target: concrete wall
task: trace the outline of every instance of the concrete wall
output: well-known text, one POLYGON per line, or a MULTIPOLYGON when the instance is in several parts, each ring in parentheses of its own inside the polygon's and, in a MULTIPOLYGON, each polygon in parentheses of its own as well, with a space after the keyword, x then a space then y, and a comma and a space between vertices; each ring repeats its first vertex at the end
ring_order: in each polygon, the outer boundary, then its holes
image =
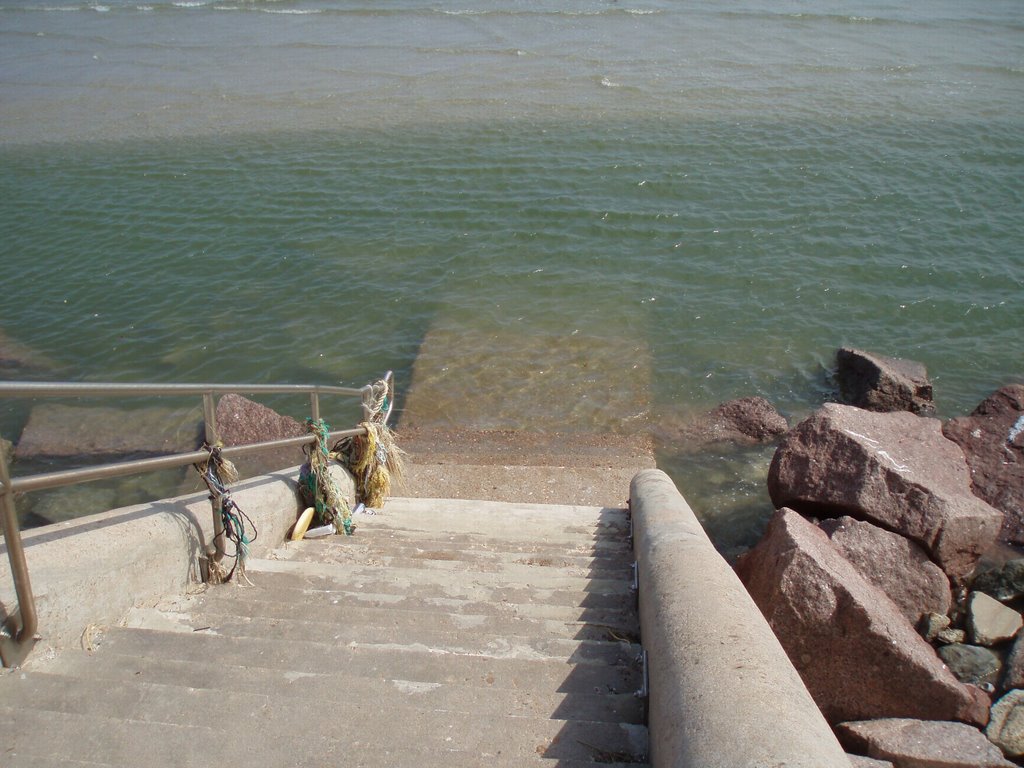
MULTIPOLYGON (((41 639, 34 652, 77 644, 88 625, 118 624, 132 606, 152 604, 167 596, 179 594, 201 582, 199 565, 213 534, 211 505, 206 492, 119 509, 26 531, 23 535, 33 591, 36 597, 41 639)), ((263 556, 282 542, 301 509, 297 491, 298 467, 239 482, 231 488, 232 498, 257 526, 258 536, 252 547, 253 556, 263 556)), ((5 548, 0 545, 0 614, 7 615, 2 607, 13 607, 16 601, 5 548)), ((338 465, 330 470, 351 503, 355 489, 349 474, 338 465)))
POLYGON ((649 655, 650 694, 649 719, 652 765, 656 768, 746 768, 780 766, 791 768, 849 768, 849 761, 773 633, 734 572, 714 548, 691 509, 666 474, 655 469, 638 472, 630 485, 635 547, 638 566, 642 642, 649 655))

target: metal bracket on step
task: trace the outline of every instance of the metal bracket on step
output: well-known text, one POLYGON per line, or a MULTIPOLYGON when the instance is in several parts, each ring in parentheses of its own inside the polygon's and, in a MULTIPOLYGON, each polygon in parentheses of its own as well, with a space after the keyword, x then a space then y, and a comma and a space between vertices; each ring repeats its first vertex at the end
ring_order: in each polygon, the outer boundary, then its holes
POLYGON ((639 655, 638 660, 642 665, 642 673, 641 688, 634 692, 635 698, 647 700, 650 692, 649 685, 648 653, 643 649, 639 655))
POLYGON ((632 581, 630 589, 634 594, 638 594, 639 590, 639 574, 637 561, 634 561, 631 566, 632 572, 632 581))

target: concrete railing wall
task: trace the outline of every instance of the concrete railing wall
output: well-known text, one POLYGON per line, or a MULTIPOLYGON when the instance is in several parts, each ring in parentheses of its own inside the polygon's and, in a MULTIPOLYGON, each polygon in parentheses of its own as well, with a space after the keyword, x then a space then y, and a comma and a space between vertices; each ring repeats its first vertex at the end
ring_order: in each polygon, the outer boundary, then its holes
MULTIPOLYGON (((27 561, 38 610, 40 641, 33 654, 49 647, 59 648, 77 644, 88 626, 119 623, 133 606, 153 604, 168 596, 181 594, 201 581, 200 565, 213 534, 211 503, 206 492, 106 512, 29 530, 23 533, 27 561)), ((296 519, 300 504, 297 489, 298 467, 240 482, 231 488, 232 498, 256 525, 259 534, 250 552, 257 557, 280 545, 296 519)), ((0 606, 15 606, 16 600, 4 546, 0 545, 0 606)), ((350 501, 355 497, 351 476, 340 467, 331 467, 332 474, 350 501)))
POLYGON ((785 765, 789 768, 850 768, 848 759, 769 626, 728 563, 717 552, 690 508, 666 473, 654 469, 638 472, 631 484, 631 505, 638 572, 642 643, 648 653, 650 685, 649 718, 651 761, 654 768, 748 768, 785 765))

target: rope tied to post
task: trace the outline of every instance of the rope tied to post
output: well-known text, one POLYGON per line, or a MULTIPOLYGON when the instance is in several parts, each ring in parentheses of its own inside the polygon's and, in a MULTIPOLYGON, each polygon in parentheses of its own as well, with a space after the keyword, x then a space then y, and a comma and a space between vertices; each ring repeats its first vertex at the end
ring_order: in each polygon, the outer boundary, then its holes
POLYGON ((335 445, 331 454, 349 468, 354 477, 359 500, 369 508, 378 508, 383 506, 394 485, 401 481, 404 468, 403 457, 404 453, 397 444, 394 434, 386 423, 391 407, 388 383, 382 379, 371 386, 371 399, 366 403, 370 413, 370 418, 358 425, 366 431, 366 435, 340 439, 335 445))
POLYGON ((329 460, 332 456, 327 447, 327 439, 330 429, 323 419, 306 418, 306 425, 316 438, 308 450, 308 459, 301 469, 299 479, 300 490, 306 503, 315 509, 314 515, 321 525, 333 525, 337 534, 353 535, 355 529, 350 508, 329 471, 329 460))
POLYGON ((232 498, 227 484, 238 481, 238 473, 233 463, 222 456, 223 445, 219 442, 212 446, 204 443, 203 448, 209 452, 208 460, 193 465, 208 488, 214 513, 219 517, 222 530, 215 535, 233 543, 234 553, 228 554, 225 550, 225 556, 231 557, 234 562, 228 571, 219 560, 211 557, 209 561, 209 582, 214 583, 223 583, 231 580, 237 571, 240 580, 251 586, 251 582, 245 574, 245 562, 249 554, 250 545, 258 537, 258 530, 253 522, 232 498), (251 539, 247 531, 247 523, 252 532, 251 539))

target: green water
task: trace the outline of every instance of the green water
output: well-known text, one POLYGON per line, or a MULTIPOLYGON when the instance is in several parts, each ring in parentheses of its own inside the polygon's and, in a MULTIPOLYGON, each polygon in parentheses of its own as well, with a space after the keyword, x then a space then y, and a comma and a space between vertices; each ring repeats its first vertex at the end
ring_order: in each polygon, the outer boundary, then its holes
MULTIPOLYGON (((1021 377, 1024 273, 1024 19, 1017 3, 939 3, 925 10, 870 3, 852 13, 832 3, 789 2, 781 6, 653 3, 621 10, 602 3, 429 9, 411 1, 380 9, 340 1, 253 5, 231 12, 208 6, 114 4, 58 13, 0 4, 3 113, 0 117, 0 330, 51 362, 43 376, 76 380, 364 383, 394 368, 400 390, 409 386, 421 344, 440 330, 456 340, 452 363, 503 359, 497 337, 565 339, 628 351, 600 358, 599 378, 612 394, 635 388, 638 365, 651 395, 641 408, 646 421, 684 421, 728 398, 763 394, 793 421, 833 395, 830 374, 836 347, 851 345, 923 361, 930 371, 941 417, 964 414, 993 389, 1021 377)), ((667 445, 658 458, 726 548, 741 546, 769 507, 762 479, 770 451, 715 451, 697 456, 667 445)), ((28 409, 6 403, 0 433, 17 437, 28 409)), ((537 374, 521 353, 504 359, 506 377, 527 380, 537 374)), ((609 415, 591 410, 574 428, 604 427, 609 415)), ((464 378, 459 396, 473 399, 484 375, 464 378)), ((545 428, 526 412, 521 427, 545 428)))

